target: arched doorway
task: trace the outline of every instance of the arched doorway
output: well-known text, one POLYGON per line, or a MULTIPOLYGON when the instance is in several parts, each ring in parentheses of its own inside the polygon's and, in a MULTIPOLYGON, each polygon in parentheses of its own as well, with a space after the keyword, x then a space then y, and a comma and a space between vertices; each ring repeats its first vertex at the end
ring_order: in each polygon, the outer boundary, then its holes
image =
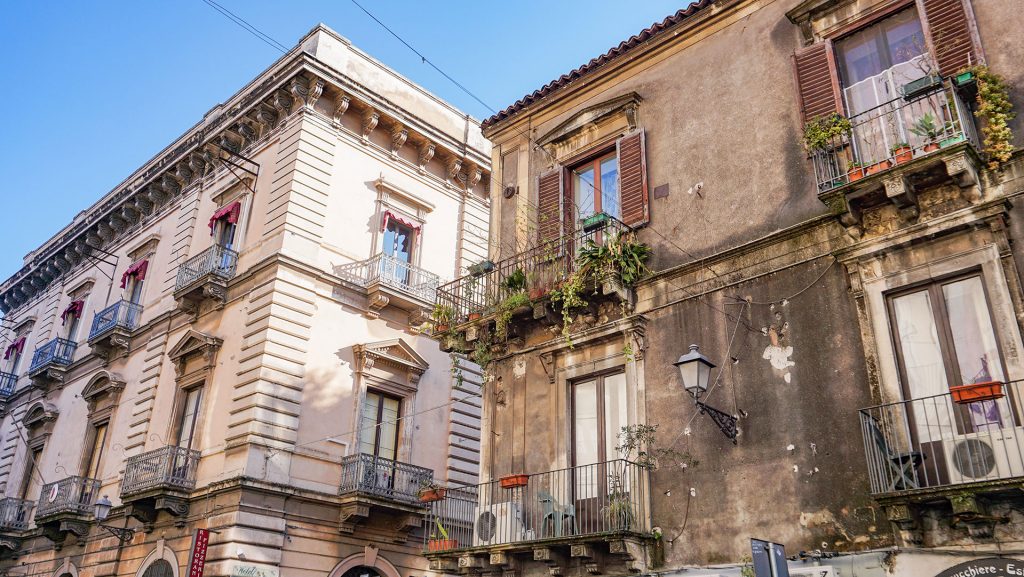
POLYGON ((173 577, 173 569, 170 563, 163 559, 158 559, 151 564, 143 573, 142 577, 173 577))
POLYGON ((347 570, 341 577, 383 577, 374 567, 358 566, 347 570))

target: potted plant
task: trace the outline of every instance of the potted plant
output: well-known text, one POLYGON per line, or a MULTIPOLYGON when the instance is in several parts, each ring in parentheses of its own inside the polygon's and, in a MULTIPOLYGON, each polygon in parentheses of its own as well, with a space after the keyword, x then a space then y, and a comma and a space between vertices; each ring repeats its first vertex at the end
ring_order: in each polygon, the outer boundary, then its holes
POLYGON ((606 212, 599 212, 581 219, 581 228, 587 233, 595 231, 604 228, 611 217, 606 212))
POLYGON ((432 479, 426 479, 421 482, 420 488, 417 494, 420 502, 427 503, 439 501, 445 498, 446 492, 446 488, 439 485, 432 479))
POLYGON ((847 164, 847 174, 849 182, 854 182, 861 179, 865 176, 864 171, 864 162, 853 161, 847 164))
POLYGON ((467 270, 470 275, 474 277, 479 277, 490 271, 494 270, 495 265, 493 261, 489 260, 484 260, 479 263, 469 266, 467 270))
POLYGON ((913 150, 909 144, 905 142, 900 142, 893 145, 890 150, 897 165, 907 162, 913 159, 913 150))
POLYGON ((974 71, 969 69, 962 71, 955 76, 955 81, 958 86, 962 86, 974 81, 975 77, 974 71))
POLYGON ((451 539, 447 531, 442 524, 439 517, 435 517, 435 521, 436 531, 432 531, 429 539, 427 545, 428 552, 436 552, 457 549, 459 545, 457 540, 451 539))
POLYGON ((616 472, 608 475, 608 492, 606 504, 600 509, 610 530, 628 531, 635 525, 636 517, 632 500, 628 491, 623 485, 621 473, 616 472))
POLYGON ((808 152, 822 152, 837 147, 840 139, 851 132, 851 124, 848 119, 837 113, 815 117, 805 124, 803 140, 808 152))
POLYGON ((511 293, 515 293, 523 291, 525 289, 527 278, 524 272, 521 268, 517 268, 503 279, 501 283, 502 288, 511 293))
POLYGON ((882 161, 873 163, 866 167, 866 175, 872 175, 887 169, 891 168, 891 161, 887 159, 882 161))
POLYGON ((983 381, 985 382, 973 383, 950 387, 950 391, 954 401, 958 404, 968 404, 981 401, 986 401, 998 399, 1003 397, 1002 383, 998 381, 983 381))
POLYGON ((514 474, 510 475, 507 475, 500 478, 499 483, 502 488, 507 489, 522 487, 528 484, 529 475, 525 474, 514 474))
POLYGON ((939 149, 939 140, 943 133, 943 128, 936 123, 935 115, 930 112, 923 115, 915 121, 913 125, 909 127, 910 132, 918 136, 927 140, 923 150, 924 153, 929 153, 939 149))
POLYGON ((940 76, 935 74, 928 74, 928 75, 903 85, 902 90, 904 99, 909 100, 935 90, 941 86, 942 80, 940 76))
POLYGON ((431 317, 434 327, 434 331, 438 333, 442 333, 447 331, 454 313, 453 307, 439 303, 434 305, 431 317))

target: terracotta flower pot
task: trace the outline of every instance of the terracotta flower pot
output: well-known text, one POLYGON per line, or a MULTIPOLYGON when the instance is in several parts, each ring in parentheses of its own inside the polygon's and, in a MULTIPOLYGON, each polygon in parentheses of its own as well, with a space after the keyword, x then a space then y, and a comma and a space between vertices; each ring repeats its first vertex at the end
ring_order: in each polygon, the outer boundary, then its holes
POLYGON ((439 501, 445 498, 446 492, 446 488, 440 487, 442 488, 428 489, 424 489, 419 492, 419 500, 424 503, 439 501))
POLYGON ((940 149, 940 144, 936 142, 932 142, 925 145, 923 149, 923 153, 929 153, 940 149))
POLYGON ((867 167, 866 171, 867 175, 872 175, 887 169, 891 168, 891 162, 888 160, 884 160, 874 164, 867 167))
POLYGON ((958 404, 968 404, 981 401, 993 400, 1001 398, 1005 395, 1002 390, 1002 383, 997 381, 968 384, 950 387, 950 391, 954 401, 958 404))
POLYGON ((500 478, 499 482, 501 487, 507 489, 525 486, 527 485, 529 476, 525 474, 517 474, 513 475, 508 475, 500 478))
POLYGON ((535 288, 530 290, 529 294, 529 298, 534 301, 539 300, 545 296, 547 292, 546 289, 540 288, 535 288))
POLYGON ((863 168, 858 167, 850 170, 847 175, 849 182, 854 182, 863 178, 864 176, 864 172, 863 168))
POLYGON ((913 152, 912 148, 908 146, 904 146, 893 150, 893 153, 896 164, 901 164, 909 161, 913 159, 913 152))
POLYGON ((434 328, 434 332, 436 333, 440 333, 447 332, 449 328, 449 325, 445 324, 437 324, 434 328))
POLYGON ((482 314, 477 312, 473 312, 475 313, 469 313, 468 318, 469 321, 473 321, 478 320, 482 317, 482 314))
POLYGON ((451 539, 429 539, 427 545, 428 552, 436 552, 457 549, 459 545, 457 540, 451 539))

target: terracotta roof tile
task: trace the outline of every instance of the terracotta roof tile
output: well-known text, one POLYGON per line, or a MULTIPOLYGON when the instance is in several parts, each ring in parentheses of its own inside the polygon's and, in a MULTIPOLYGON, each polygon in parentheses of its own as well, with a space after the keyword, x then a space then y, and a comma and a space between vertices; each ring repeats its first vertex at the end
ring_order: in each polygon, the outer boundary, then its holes
POLYGON ((487 127, 497 122, 513 116, 524 108, 581 78, 593 72, 605 64, 616 59, 716 2, 716 0, 696 0, 687 7, 645 29, 583 65, 563 75, 520 99, 511 105, 483 121, 482 126, 487 127))

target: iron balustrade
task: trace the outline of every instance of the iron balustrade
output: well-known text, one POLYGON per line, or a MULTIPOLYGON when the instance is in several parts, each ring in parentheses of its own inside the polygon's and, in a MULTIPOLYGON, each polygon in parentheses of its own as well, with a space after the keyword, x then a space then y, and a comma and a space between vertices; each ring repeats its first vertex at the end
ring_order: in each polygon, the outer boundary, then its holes
POLYGON ((121 497, 125 498, 151 491, 162 489, 184 491, 190 491, 195 488, 200 451, 174 446, 166 446, 161 448, 131 457, 126 461, 124 474, 121 485, 121 497))
POLYGON ((373 495, 408 504, 418 504, 418 492, 421 487, 432 481, 434 470, 366 454, 344 456, 342 463, 342 478, 338 494, 361 493, 373 495))
POLYGON ((0 372, 0 398, 6 398, 13 394, 17 384, 18 377, 15 373, 0 372))
POLYGON ((142 305, 121 300, 96 314, 91 325, 89 340, 92 340, 108 332, 117 328, 131 331, 137 328, 143 309, 142 305))
POLYGON ((28 528, 30 515, 34 502, 15 498, 7 497, 0 500, 0 530, 13 530, 20 531, 28 528))
POLYGON ((178 269, 175 286, 176 291, 187 287, 208 276, 225 281, 229 280, 234 277, 237 267, 238 253, 223 246, 214 245, 184 262, 178 269))
POLYGON ((450 309, 453 323, 457 324, 469 320, 470 315, 488 315, 497 304, 515 292, 525 291, 533 301, 560 286, 576 269, 576 252, 590 241, 601 244, 603 239, 632 229, 611 216, 588 230, 581 229, 494 263, 493 268, 476 275, 470 274, 440 286, 437 291, 437 303, 439 308, 450 309), (509 280, 513 276, 522 278, 525 285, 520 290, 515 279, 509 280))
POLYGON ((998 383, 1002 397, 972 402, 957 401, 951 393, 942 394, 869 407, 859 411, 872 495, 935 488, 1024 477, 1024 429, 1022 419, 1020 382, 998 383))
POLYGON ((30 369, 30 373, 49 365, 54 365, 67 366, 72 362, 75 351, 77 347, 77 343, 64 338, 54 338, 39 348, 34 352, 30 369))
POLYGON ((336 272, 343 279, 365 288, 378 283, 403 292, 428 303, 434 303, 437 289, 440 284, 439 276, 419 267, 390 255, 380 253, 366 260, 350 263, 337 267, 336 272))
POLYGON ((72 476, 55 482, 42 485, 35 515, 36 520, 63 514, 84 515, 92 515, 94 505, 100 485, 100 480, 76 476, 72 476))
POLYGON ((447 488, 442 499, 430 504, 425 531, 425 549, 429 554, 470 548, 521 544, 570 538, 602 537, 618 534, 646 534, 650 532, 647 468, 622 459, 529 475, 523 486, 503 487, 500 480, 476 485, 447 488), (447 537, 439 530, 443 527, 447 537))
POLYGON ((898 158, 892 147, 905 142, 910 148, 910 159, 918 158, 950 145, 966 141, 978 146, 979 141, 971 111, 963 101, 959 93, 950 82, 945 82, 928 91, 908 99, 899 97, 849 118, 851 129, 850 133, 833 137, 824 148, 811 154, 818 190, 824 191, 839 187, 868 174, 888 169, 906 159, 906 152, 898 158), (916 135, 911 129, 927 115, 934 119, 935 135, 916 135))

